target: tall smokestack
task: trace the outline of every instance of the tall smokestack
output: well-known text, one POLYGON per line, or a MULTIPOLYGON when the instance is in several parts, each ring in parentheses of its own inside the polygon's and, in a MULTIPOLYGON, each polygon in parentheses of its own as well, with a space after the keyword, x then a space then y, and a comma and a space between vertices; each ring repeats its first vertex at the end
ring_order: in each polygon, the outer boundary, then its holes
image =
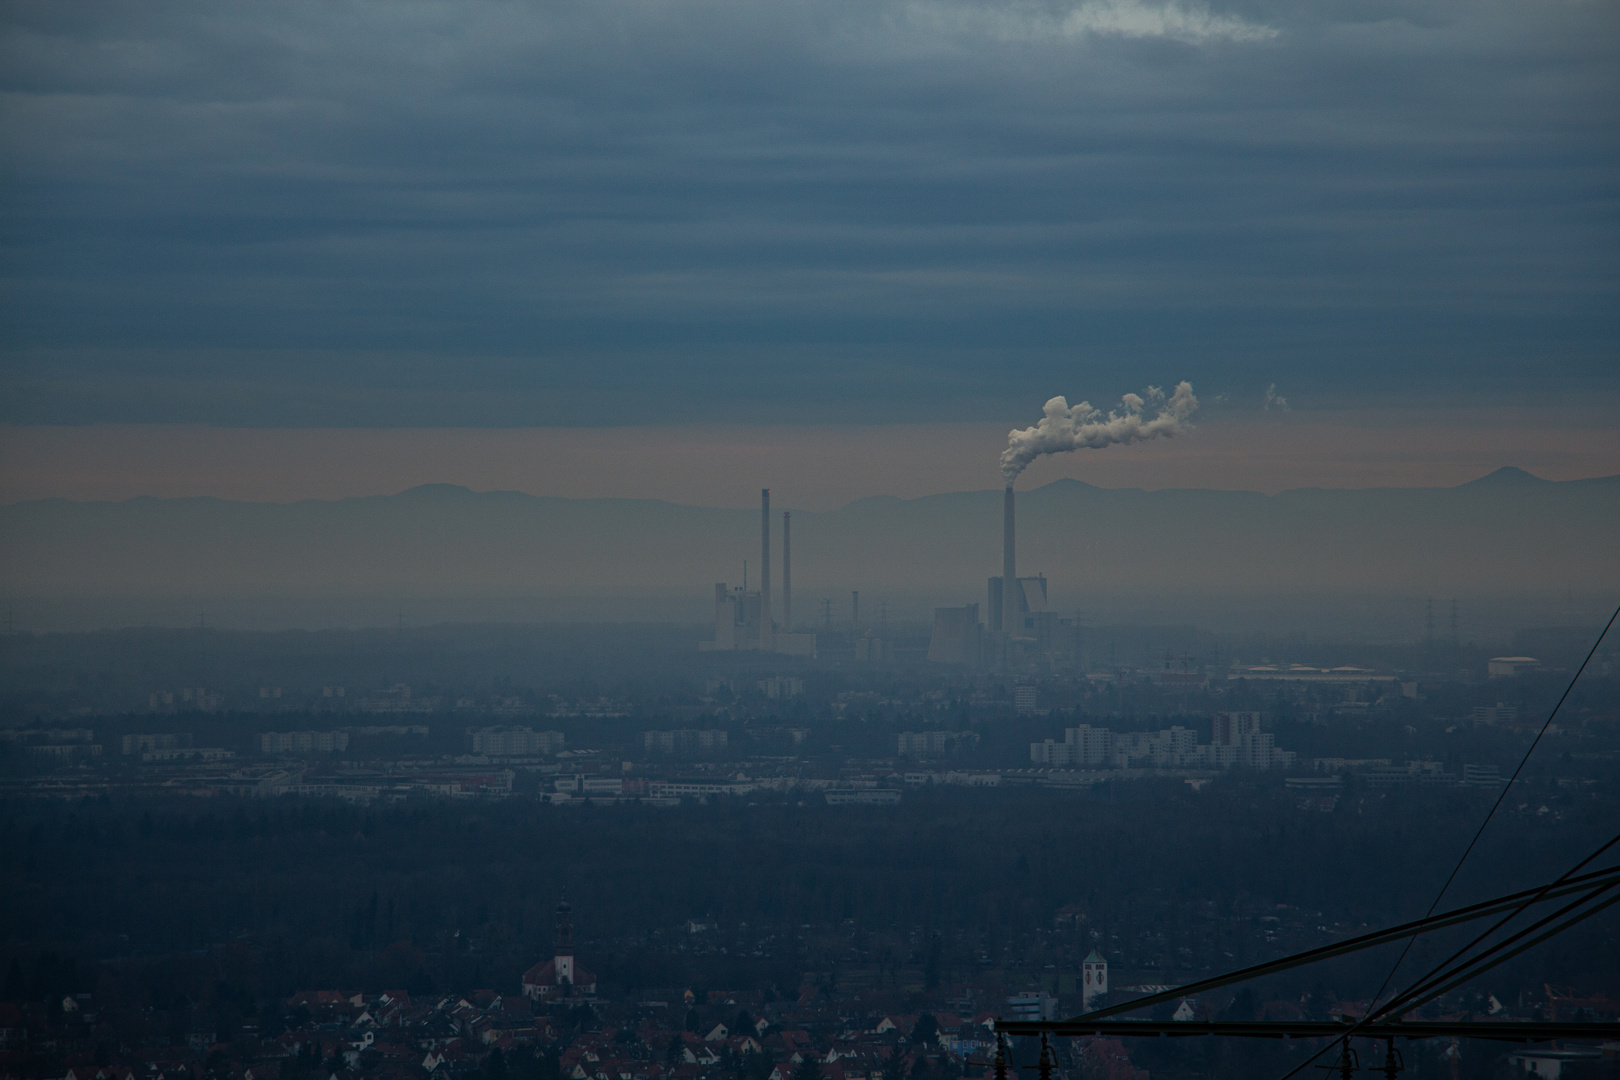
POLYGON ((761 502, 762 547, 760 581, 760 625, 759 630, 761 648, 768 645, 773 632, 771 609, 770 540, 770 489, 762 489, 761 502))
POLYGON ((793 633, 791 614, 791 512, 783 512, 783 549, 782 572, 783 612, 783 624, 786 632, 793 633))
POLYGON ((1002 590, 1002 628, 1010 636, 1020 636, 1017 632, 1020 628, 1018 593, 1019 586, 1016 575, 1015 532, 1015 504, 1013 484, 1007 483, 1004 495, 1004 548, 1002 590))

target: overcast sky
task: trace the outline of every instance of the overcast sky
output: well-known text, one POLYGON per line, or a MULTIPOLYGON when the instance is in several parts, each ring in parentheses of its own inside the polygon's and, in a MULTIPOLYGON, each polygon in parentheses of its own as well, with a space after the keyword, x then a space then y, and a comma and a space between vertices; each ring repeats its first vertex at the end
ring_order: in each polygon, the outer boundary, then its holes
POLYGON ((555 0, 544 3, 48 3, 0 5, 3 162, 0 422, 15 425, 166 423, 268 428, 615 426, 1033 422, 1049 395, 1107 403, 1126 391, 1191 379, 1206 407, 1258 412, 1271 383, 1297 410, 1614 407, 1620 385, 1620 6, 1607 0, 1381 0, 1215 3, 905 0, 555 0))

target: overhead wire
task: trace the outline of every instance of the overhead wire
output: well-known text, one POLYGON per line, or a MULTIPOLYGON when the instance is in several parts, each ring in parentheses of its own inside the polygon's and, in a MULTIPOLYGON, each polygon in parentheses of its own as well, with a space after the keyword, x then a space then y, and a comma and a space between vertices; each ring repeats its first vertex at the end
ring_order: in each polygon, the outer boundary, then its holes
MULTIPOLYGON (((1425 917, 1432 916, 1534 752, 1620 614, 1618 605, 1579 667, 1572 677, 1499 794, 1428 908, 1425 917)), ((1415 933, 1409 938, 1372 999, 1367 1014, 1357 1020, 1342 1037, 1346 1045, 1357 1029, 1369 1022, 1380 1009, 1378 1003, 1418 937, 1415 933)), ((1527 899, 1515 912, 1501 919, 1500 926, 1535 904, 1549 891, 1614 843, 1609 843, 1538 893, 1538 898, 1527 899)), ((1330 1047, 1330 1042, 1279 1079, 1288 1080, 1313 1063, 1330 1047)))
POLYGON ((1457 977, 1411 1002, 1408 1008, 1417 1008, 1467 982, 1481 973, 1492 968, 1549 939, 1620 901, 1620 895, 1611 897, 1583 912, 1579 912, 1555 927, 1484 964, 1457 977))
MULTIPOLYGON (((1548 899, 1586 892, 1605 884, 1620 885, 1620 865, 1576 876, 1566 875, 1565 884, 1552 888, 1539 886, 1347 939, 1206 979, 1170 988, 1154 994, 1098 1009, 1070 1018, 1071 1022, 1096 1020, 1131 1012, 1225 986, 1388 943, 1415 933, 1425 933, 1489 917, 1507 910, 1518 910, 1518 904, 1527 898, 1548 899)), ((1585 864, 1610 846, 1606 845, 1580 865, 1585 864)))
MULTIPOLYGON (((1544 896, 1532 897, 1511 911, 1500 920, 1425 974, 1416 984, 1394 997, 1382 1006, 1369 1011, 1367 1019, 1377 1019, 1407 1007, 1406 1002, 1414 995, 1422 992, 1436 980, 1448 978, 1454 973, 1474 964, 1505 948, 1554 919, 1562 917, 1565 913, 1576 909, 1614 887, 1615 882, 1595 886, 1584 896, 1540 921, 1520 930, 1473 957, 1462 960, 1458 967, 1449 971, 1446 969, 1499 930, 1533 904, 1548 897, 1544 896)), ((1620 841, 1619 834, 1565 874, 1565 878, 1620 841)))

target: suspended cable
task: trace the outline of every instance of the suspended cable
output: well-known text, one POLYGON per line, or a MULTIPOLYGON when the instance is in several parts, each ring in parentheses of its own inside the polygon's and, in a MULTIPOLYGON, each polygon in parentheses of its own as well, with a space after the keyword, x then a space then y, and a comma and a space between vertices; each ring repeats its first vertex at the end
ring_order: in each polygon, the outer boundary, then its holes
MULTIPOLYGON (((1567 685, 1478 828, 1433 900, 1425 915, 1432 915, 1455 879, 1550 726, 1620 614, 1618 605, 1567 685)), ((1347 1040, 1358 1027, 1368 1022, 1379 1009, 1378 1003, 1408 954, 1418 935, 1412 934, 1371 1000, 1367 1016, 1362 1017, 1343 1037, 1347 1040)), ((1280 1080, 1288 1080, 1315 1061, 1328 1048, 1324 1047, 1283 1076, 1280 1080)), ((1594 860, 1609 844, 1571 869, 1576 870, 1594 860)), ((1533 898, 1522 905, 1520 911, 1538 902, 1533 898)), ((1563 883, 1565 876, 1549 885, 1549 889, 1563 883)), ((1516 916, 1516 912, 1503 918, 1502 924, 1516 916)))

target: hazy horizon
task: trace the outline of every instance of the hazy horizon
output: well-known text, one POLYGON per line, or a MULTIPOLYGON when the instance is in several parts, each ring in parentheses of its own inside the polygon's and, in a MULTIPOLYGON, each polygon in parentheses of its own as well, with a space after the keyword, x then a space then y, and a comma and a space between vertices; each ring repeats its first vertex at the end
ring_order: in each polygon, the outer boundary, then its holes
MULTIPOLYGON (((118 502, 33 501, 0 506, 0 537, 6 556, 0 590, 35 623, 77 627, 192 621, 195 612, 212 607, 216 624, 311 626, 384 624, 410 611, 411 622, 564 620, 700 622, 713 616, 712 583, 739 584, 759 555, 759 510, 698 507, 660 500, 542 497, 440 484, 420 486, 395 495, 276 503, 142 497, 118 502)), ((1515 626, 1589 617, 1620 589, 1611 538, 1620 527, 1620 477, 1554 482, 1506 467, 1452 488, 1301 489, 1272 495, 1200 489, 1110 489, 1063 478, 1019 492, 1019 553, 1024 573, 1045 573, 1052 607, 1088 621, 1193 622, 1218 628, 1273 625, 1411 636, 1421 598, 1467 599, 1475 631, 1499 637, 1515 626)), ((906 623, 927 624, 933 607, 985 602, 985 579, 999 570, 1001 493, 985 489, 911 498, 867 497, 830 511, 801 511, 775 491, 773 511, 793 513, 795 625, 813 627, 824 599, 846 612, 852 590, 906 623)))
POLYGON ((11 0, 0 6, 0 1011, 0 1077, 31 1080, 995 1080, 993 1072, 1068 1080, 1284 1080, 1343 1056, 1427 1076, 1594 1075, 1620 1016, 1619 871, 1593 871, 1620 816, 1620 643, 1603 637, 1620 597, 1620 0, 144 0, 11 0), (1007 1018, 1069 1018, 1117 1006, 1160 1027, 1190 1009, 1210 1034, 1008 1037, 1007 1018), (1482 936, 1453 920, 1352 952, 1355 936, 1544 885, 1482 936))

